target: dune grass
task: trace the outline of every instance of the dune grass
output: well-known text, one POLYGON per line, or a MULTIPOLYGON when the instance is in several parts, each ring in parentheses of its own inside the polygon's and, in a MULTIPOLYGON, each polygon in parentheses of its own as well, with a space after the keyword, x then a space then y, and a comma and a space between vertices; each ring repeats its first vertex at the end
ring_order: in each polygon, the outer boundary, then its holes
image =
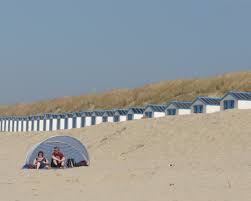
POLYGON ((144 106, 150 103, 162 104, 172 100, 182 100, 191 101, 197 96, 210 96, 214 97, 221 96, 226 92, 230 90, 243 91, 251 91, 251 72, 235 72, 213 77, 211 77, 200 79, 192 79, 174 80, 162 81, 157 83, 149 84, 139 88, 131 89, 117 89, 107 92, 92 94, 86 94, 78 96, 69 97, 65 97, 49 100, 31 103, 26 103, 0 107, 0 115, 26 115, 46 113, 58 113, 79 111, 84 110, 101 109, 122 108, 134 106, 144 106))

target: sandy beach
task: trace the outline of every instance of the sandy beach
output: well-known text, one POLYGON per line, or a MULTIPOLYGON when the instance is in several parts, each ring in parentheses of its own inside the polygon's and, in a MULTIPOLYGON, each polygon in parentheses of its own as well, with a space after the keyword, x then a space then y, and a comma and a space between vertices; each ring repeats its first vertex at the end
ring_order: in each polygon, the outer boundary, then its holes
POLYGON ((0 138, 0 201, 72 201, 76 200, 91 201, 191 201, 251 201, 251 110, 240 111, 234 110, 219 113, 169 117, 157 119, 147 119, 121 123, 109 123, 81 129, 75 129, 66 131, 42 133, 1 133, 0 138), (51 136, 66 134, 77 138, 87 147, 91 160, 90 167, 59 170, 43 170, 39 171, 33 170, 22 170, 21 168, 25 160, 26 154, 31 146, 51 136))

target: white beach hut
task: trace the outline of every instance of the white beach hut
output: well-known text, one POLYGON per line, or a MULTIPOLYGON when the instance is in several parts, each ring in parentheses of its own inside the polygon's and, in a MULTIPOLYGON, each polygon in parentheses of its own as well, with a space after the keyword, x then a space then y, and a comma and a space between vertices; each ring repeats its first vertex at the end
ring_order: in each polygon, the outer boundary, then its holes
POLYGON ((190 109, 192 102, 182 101, 171 101, 168 105, 165 111, 166 113, 166 115, 184 115, 191 114, 191 107, 190 109))
POLYGON ((4 117, 1 117, 0 122, 0 131, 3 132, 4 132, 4 117))
POLYGON ((85 111, 82 113, 82 117, 85 117, 83 118, 84 122, 81 123, 84 123, 84 127, 91 126, 92 124, 91 125, 92 116, 92 112, 90 111, 85 111))
POLYGON ((115 109, 114 118, 114 122, 122 122, 127 121, 127 117, 128 109, 117 109, 116 111, 115 109))
POLYGON ((43 129, 42 131, 49 131, 50 122, 50 118, 51 114, 44 114, 43 117, 43 127, 42 125, 43 129))
MULTIPOLYGON (((49 114, 44 114, 42 118, 43 124, 43 125, 40 124, 42 127, 42 131, 53 131, 57 130, 57 115, 55 114, 47 113, 49 114)), ((40 117, 40 122, 41 123, 41 119, 40 117)), ((41 131, 41 128, 40 129, 41 131)))
POLYGON ((10 118, 10 130, 9 128, 10 132, 14 132, 14 131, 15 117, 13 116, 11 117, 10 118))
POLYGON ((21 123, 21 128, 22 132, 27 132, 27 117, 24 116, 20 119, 22 120, 21 123))
POLYGON ((0 117, 0 132, 2 132, 2 117, 0 117))
POLYGON ((7 119, 7 128, 6 126, 7 130, 5 131, 10 132, 11 132, 12 124, 12 117, 8 116, 10 117, 5 118, 7 119))
POLYGON ((64 130, 65 128, 65 114, 57 114, 56 117, 56 126, 57 130, 64 130))
POLYGON ((1 117, 1 131, 4 132, 5 130, 5 117, 1 117))
POLYGON ((22 122, 22 117, 18 116, 20 117, 17 117, 17 132, 22 132, 21 126, 22 122))
POLYGON ((165 113, 166 105, 150 105, 146 106, 144 113, 144 117, 147 118, 153 118, 164 117, 165 115, 165 113))
POLYGON ((72 128, 75 128, 73 129, 77 128, 77 122, 78 116, 77 112, 73 112, 75 113, 72 113, 72 128))
POLYGON ((220 104, 221 98, 202 97, 201 97, 197 97, 193 102, 191 105, 191 112, 194 113, 210 113, 219 112, 220 110, 220 104))
POLYGON ((7 130, 5 131, 10 132, 11 130, 11 117, 7 117, 7 130))
POLYGON ((7 117, 6 128, 6 132, 10 132, 11 122, 11 118, 9 117, 7 117))
POLYGON ((144 115, 145 108, 141 107, 131 107, 133 108, 129 108, 127 115, 127 119, 128 121, 133 120, 142 119, 144 115))
POLYGON ((32 116, 28 116, 27 119, 27 125, 26 123, 27 129, 26 128, 27 132, 31 132, 32 130, 32 116))
POLYGON ((81 128, 82 126, 82 112, 76 112, 72 113, 72 128, 81 128))
POLYGON ((6 117, 3 117, 3 132, 6 132, 7 130, 7 121, 8 117, 4 116, 6 117))
POLYGON ((18 118, 17 117, 13 117, 13 132, 17 132, 17 120, 18 118))
POLYGON ((73 127, 73 113, 66 113, 64 114, 65 118, 65 125, 64 129, 66 130, 67 129, 72 129, 73 127))
POLYGON ((42 115, 38 115, 36 116, 37 124, 37 131, 43 131, 44 125, 44 116, 42 115))
POLYGON ((106 122, 114 122, 114 117, 115 111, 111 110, 107 110, 105 111, 104 112, 104 113, 102 117, 102 121, 105 123, 106 122))
POLYGON ((1 132, 5 131, 4 130, 4 117, 1 117, 1 132))
POLYGON ((37 128, 37 116, 31 116, 30 120, 31 118, 31 131, 34 131, 32 132, 37 131, 38 131, 37 128))
POLYGON ((8 117, 6 117, 5 127, 5 131, 8 132, 9 132, 10 122, 10 118, 8 117))
POLYGON ((6 132, 7 128, 6 130, 7 117, 2 117, 2 131, 5 132, 6 132))
POLYGON ((251 109, 251 92, 237 92, 231 91, 227 93, 226 93, 222 99, 221 102, 221 110, 234 109, 251 109))
POLYGON ((93 111, 92 114, 91 121, 91 125, 97 125, 103 123, 103 119, 102 119, 104 112, 104 111, 99 110, 101 111, 96 110, 98 111, 93 111))
POLYGON ((57 116, 59 115, 55 114, 50 114, 48 115, 47 116, 48 120, 49 118, 49 131, 56 131, 57 129, 57 116))

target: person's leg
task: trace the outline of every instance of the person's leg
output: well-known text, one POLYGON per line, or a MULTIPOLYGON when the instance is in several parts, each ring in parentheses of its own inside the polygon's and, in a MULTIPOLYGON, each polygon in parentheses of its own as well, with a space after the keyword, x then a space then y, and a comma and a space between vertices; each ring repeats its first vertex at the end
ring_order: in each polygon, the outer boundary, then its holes
POLYGON ((53 160, 53 164, 55 165, 56 168, 58 166, 58 162, 55 160, 53 160))
POLYGON ((41 164, 40 162, 37 162, 36 167, 36 169, 39 169, 41 164))
POLYGON ((43 162, 41 162, 40 165, 39 169, 44 169, 46 166, 47 165, 43 162))

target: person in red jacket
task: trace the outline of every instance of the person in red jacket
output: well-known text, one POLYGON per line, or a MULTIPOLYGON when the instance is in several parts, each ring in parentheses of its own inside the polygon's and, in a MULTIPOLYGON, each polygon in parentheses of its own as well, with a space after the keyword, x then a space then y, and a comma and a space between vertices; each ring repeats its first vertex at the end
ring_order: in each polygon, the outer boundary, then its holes
POLYGON ((62 152, 61 153, 59 147, 54 147, 54 150, 52 154, 52 158, 51 167, 60 168, 64 168, 65 162, 65 158, 62 152))

